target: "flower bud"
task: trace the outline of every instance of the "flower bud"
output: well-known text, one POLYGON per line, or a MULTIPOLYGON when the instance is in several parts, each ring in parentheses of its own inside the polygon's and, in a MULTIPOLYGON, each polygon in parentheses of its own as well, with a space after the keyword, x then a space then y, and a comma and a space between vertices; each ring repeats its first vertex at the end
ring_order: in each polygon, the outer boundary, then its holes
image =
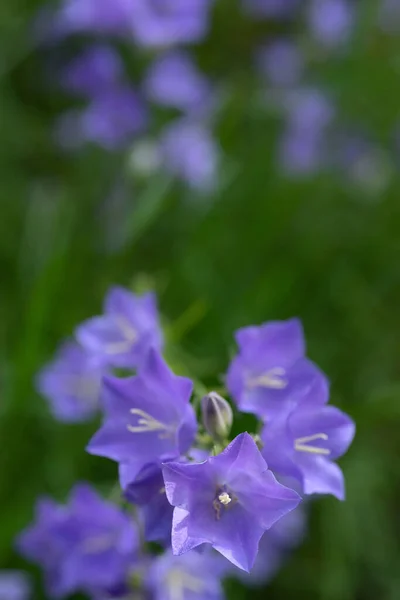
POLYGON ((201 402, 202 418, 203 425, 212 438, 219 440, 223 440, 228 437, 232 425, 233 417, 232 409, 227 401, 216 392, 212 391, 202 398, 201 402))

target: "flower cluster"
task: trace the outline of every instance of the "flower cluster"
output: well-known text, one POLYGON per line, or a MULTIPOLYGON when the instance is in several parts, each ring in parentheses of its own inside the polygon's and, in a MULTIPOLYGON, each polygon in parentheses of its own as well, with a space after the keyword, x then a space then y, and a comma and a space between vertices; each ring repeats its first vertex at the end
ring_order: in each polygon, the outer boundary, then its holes
POLYGON ((88 320, 76 329, 76 346, 67 346, 39 378, 41 388, 50 400, 54 416, 67 421, 89 417, 95 406, 101 407, 104 422, 88 443, 87 452, 118 462, 120 499, 118 504, 102 499, 88 483, 76 485, 66 506, 43 497, 37 504, 35 522, 18 537, 17 546, 24 556, 39 563, 44 568, 48 588, 53 597, 63 597, 80 590, 96 600, 111 598, 154 598, 158 600, 199 600, 223 598, 222 578, 236 576, 251 584, 260 584, 271 577, 289 551, 300 541, 305 527, 302 497, 312 494, 332 494, 344 500, 343 474, 335 460, 345 453, 354 436, 355 426, 349 417, 336 408, 328 405, 329 387, 326 377, 305 355, 304 333, 297 319, 244 328, 235 333, 239 351, 230 364, 226 377, 226 390, 240 411, 253 413, 259 420, 259 432, 243 432, 230 439, 233 416, 231 405, 219 392, 211 391, 198 399, 192 379, 174 374, 162 356, 163 338, 153 294, 138 296, 123 288, 113 288, 106 297, 104 315, 88 320), (148 542, 158 543, 164 552, 152 556, 148 542), (121 377, 119 368, 133 372, 121 377), (200 416, 199 424, 195 408, 197 399, 200 416))
MULTIPOLYGON (((58 123, 57 136, 62 145, 74 148, 91 141, 109 150, 124 149, 129 152, 129 166, 137 176, 147 176, 159 169, 183 181, 196 191, 211 192, 219 182, 223 157, 214 130, 224 102, 235 89, 235 77, 229 79, 232 65, 213 82, 197 68, 197 59, 187 47, 200 44, 208 45, 215 5, 213 0, 100 0, 94 4, 92 0, 62 0, 60 7, 49 16, 40 18, 42 39, 54 45, 76 36, 95 37, 96 41, 68 64, 57 65, 55 77, 68 92, 85 100, 86 105, 63 115, 58 123), (129 74, 132 70, 136 75, 134 85, 129 74), (125 46, 124 61, 119 49, 125 46)), ((379 194, 389 183, 392 173, 389 155, 370 134, 357 124, 344 124, 333 90, 319 82, 321 65, 341 58, 350 50, 359 10, 352 0, 242 0, 237 8, 244 27, 252 28, 252 21, 261 21, 259 38, 255 33, 250 54, 239 59, 246 62, 257 83, 267 90, 261 104, 267 111, 271 108, 283 123, 276 154, 279 169, 291 177, 311 176, 322 170, 339 173, 351 184, 379 194), (352 154, 348 152, 349 137, 356 149, 352 154)), ((396 30, 398 19, 395 2, 383 2, 380 19, 383 30, 396 30)))

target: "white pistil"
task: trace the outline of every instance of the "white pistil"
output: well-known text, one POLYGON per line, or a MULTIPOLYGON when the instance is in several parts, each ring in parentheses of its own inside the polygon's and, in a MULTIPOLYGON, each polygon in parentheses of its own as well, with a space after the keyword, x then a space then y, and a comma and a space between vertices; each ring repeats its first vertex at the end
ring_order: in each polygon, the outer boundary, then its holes
POLYGON ((274 367, 265 373, 253 378, 250 378, 247 382, 248 387, 252 388, 257 387, 264 387, 274 389, 283 389, 287 387, 288 381, 284 377, 286 373, 285 369, 280 367, 274 367))
POLYGON ((227 492, 222 492, 218 497, 219 502, 223 505, 226 506, 233 500, 227 492))
POLYGON ((106 345, 106 349, 107 353, 112 355, 117 354, 121 354, 129 351, 134 343, 138 340, 138 333, 135 329, 124 316, 118 315, 114 320, 117 327, 122 335, 123 339, 122 341, 113 342, 106 345))
POLYGON ((159 431, 163 433, 158 437, 165 438, 171 435, 171 428, 156 419, 141 409, 134 408, 130 410, 131 415, 136 415, 140 417, 137 422, 137 425, 132 425, 128 424, 127 427, 128 430, 133 433, 146 433, 159 431))
POLYGON ((317 447, 319 446, 307 445, 311 442, 319 440, 328 441, 328 435, 324 433, 316 433, 316 434, 308 436, 298 438, 294 440, 294 448, 296 451, 322 455, 330 455, 330 450, 325 448, 317 447))
POLYGON ((183 600, 186 596, 186 592, 192 592, 196 594, 199 594, 204 591, 205 586, 203 580, 179 569, 172 569, 168 574, 166 578, 166 582, 171 600, 183 600))

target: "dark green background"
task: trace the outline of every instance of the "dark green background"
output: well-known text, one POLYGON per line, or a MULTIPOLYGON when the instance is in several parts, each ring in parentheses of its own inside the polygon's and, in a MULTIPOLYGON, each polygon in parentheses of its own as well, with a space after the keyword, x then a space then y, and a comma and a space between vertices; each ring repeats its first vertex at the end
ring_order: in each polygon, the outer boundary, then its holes
MULTIPOLYGON (((385 195, 371 195, 328 173, 296 183, 278 174, 273 158, 280 122, 263 111, 254 96, 254 82, 247 68, 253 44, 270 31, 231 15, 228 1, 219 5, 210 42, 197 51, 201 62, 213 74, 227 77, 230 92, 217 131, 226 159, 221 190, 211 199, 198 198, 161 176, 137 183, 128 172, 126 157, 92 148, 68 158, 52 143, 52 121, 70 103, 45 76, 49 53, 37 48, 28 27, 41 2, 2 0, 0 11, 0 390, 0 561, 2 567, 28 567, 11 550, 14 535, 30 521, 35 497, 46 492, 62 500, 78 478, 106 485, 116 476, 115 464, 84 454, 85 444, 97 425, 63 426, 50 419, 45 402, 34 392, 34 375, 78 322, 100 311, 102 298, 111 284, 154 286, 159 294, 160 307, 169 331, 169 356, 177 371, 185 368, 209 386, 217 386, 233 351, 233 331, 240 326, 297 315, 303 320, 310 355, 326 372, 332 381, 332 401, 350 413, 357 423, 356 440, 342 463, 347 483, 347 502, 324 497, 313 502, 308 538, 268 589, 255 593, 230 585, 230 598, 268 597, 280 600, 399 600, 400 596, 400 476, 400 213, 398 159, 390 148, 400 107, 400 39, 383 35, 375 25, 377 3, 362 1, 362 16, 347 56, 314 60, 311 81, 320 82, 335 96, 342 121, 366 128, 392 156, 394 175, 385 195), (113 213, 107 212, 106 199, 114 193, 123 201, 113 213)), ((62 52, 73 52, 67 43, 62 52)))

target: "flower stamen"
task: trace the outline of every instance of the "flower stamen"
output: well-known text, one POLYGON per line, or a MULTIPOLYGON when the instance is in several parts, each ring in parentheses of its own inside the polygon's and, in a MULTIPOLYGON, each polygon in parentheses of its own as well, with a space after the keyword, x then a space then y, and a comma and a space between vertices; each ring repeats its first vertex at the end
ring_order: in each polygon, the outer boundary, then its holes
POLYGON ((127 426, 128 431, 135 433, 146 433, 159 431, 164 432, 159 435, 160 439, 166 438, 171 436, 172 432, 170 427, 154 418, 148 413, 140 409, 134 408, 130 410, 130 414, 136 415, 140 417, 137 422, 137 425, 133 425, 129 424, 127 426))
POLYGON ((121 333, 124 339, 120 341, 107 344, 106 348, 107 354, 119 354, 124 353, 129 351, 134 343, 138 340, 138 333, 135 329, 123 315, 119 315, 115 317, 114 321, 117 327, 121 333))
POLYGON ((286 373, 285 369, 281 367, 274 367, 265 373, 253 378, 250 378, 247 382, 248 387, 252 388, 257 387, 264 387, 272 389, 283 389, 287 387, 288 381, 284 377, 286 373))
POLYGON ((309 453, 313 454, 328 455, 330 454, 330 450, 325 448, 317 447, 319 446, 307 445, 311 442, 318 440, 328 441, 328 435, 324 433, 316 433, 316 434, 308 436, 298 438, 294 440, 294 448, 296 451, 309 453))

